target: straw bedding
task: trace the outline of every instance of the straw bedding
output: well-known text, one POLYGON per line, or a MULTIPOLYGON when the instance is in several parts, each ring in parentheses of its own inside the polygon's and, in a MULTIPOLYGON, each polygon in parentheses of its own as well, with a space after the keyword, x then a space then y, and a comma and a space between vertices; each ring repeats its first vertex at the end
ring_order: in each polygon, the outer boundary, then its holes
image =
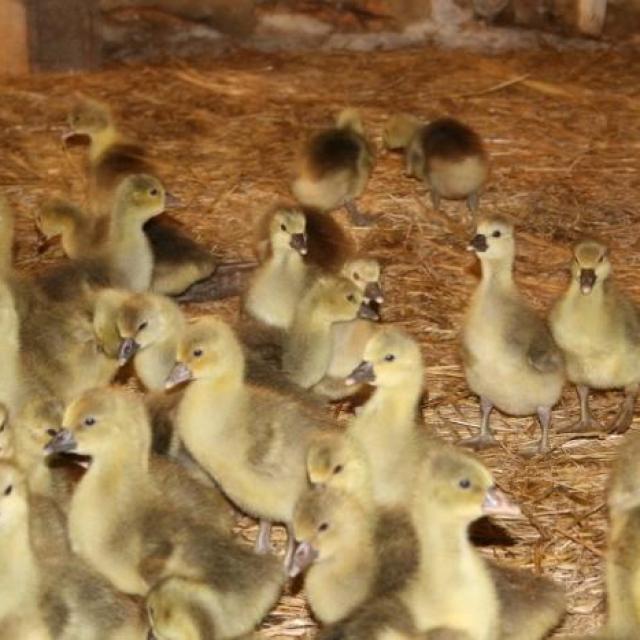
MULTIPOLYGON (((378 145, 386 115, 401 110, 427 117, 447 113, 470 123, 485 137, 493 159, 493 175, 480 210, 511 215, 518 223, 517 278, 536 306, 544 311, 566 284, 570 243, 585 235, 597 235, 611 246, 617 280, 640 299, 640 254, 636 251, 640 219, 637 201, 640 190, 640 80, 633 51, 534 51, 487 58, 471 53, 423 49, 389 52, 262 55, 239 51, 212 60, 158 67, 123 67, 89 75, 32 77, 1 81, 0 124, 0 183, 19 212, 16 261, 20 269, 37 270, 60 257, 59 248, 37 256, 32 216, 42 198, 57 194, 82 200, 85 190, 82 149, 62 147, 59 134, 75 90, 106 99, 113 104, 128 130, 148 146, 162 167, 169 189, 183 202, 176 214, 193 234, 225 260, 252 256, 251 231, 259 214, 287 193, 292 164, 301 141, 347 103, 361 108, 370 133, 378 145)), ((473 257, 464 250, 472 229, 461 203, 445 203, 442 214, 433 213, 421 185, 405 177, 399 157, 381 151, 372 180, 361 202, 362 209, 380 215, 376 227, 353 232, 363 252, 384 260, 385 320, 403 326, 421 342, 427 367, 426 421, 451 442, 475 432, 479 414, 477 401, 467 391, 457 355, 457 336, 464 307, 478 275, 473 257)), ((566 585, 570 598, 569 616, 554 637, 595 628, 604 613, 602 566, 607 531, 604 487, 619 437, 571 440, 569 436, 553 436, 554 451, 543 460, 524 461, 516 451, 539 435, 533 419, 508 419, 495 413, 493 423, 502 446, 482 454, 502 488, 521 502, 526 518, 504 524, 510 543, 485 551, 511 565, 546 574, 566 585)), ((315 628, 298 590, 292 589, 265 623, 263 632, 271 636, 305 636, 315 628)), ((566 425, 577 418, 578 408, 574 390, 568 387, 554 415, 554 425, 566 425)), ((608 392, 593 398, 597 417, 609 419, 622 395, 608 392)), ((191 307, 189 313, 215 312, 233 320, 238 300, 191 307)), ((256 530, 245 518, 238 527, 249 538, 256 530)))

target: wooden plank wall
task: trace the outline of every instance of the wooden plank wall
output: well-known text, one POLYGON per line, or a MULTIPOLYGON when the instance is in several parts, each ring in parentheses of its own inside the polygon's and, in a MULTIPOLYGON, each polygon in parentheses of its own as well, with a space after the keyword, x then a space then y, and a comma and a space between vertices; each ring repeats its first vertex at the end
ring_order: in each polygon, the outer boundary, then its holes
POLYGON ((27 27, 27 12, 22 0, 0 0, 0 74, 18 74, 27 72, 29 68, 29 61, 27 27))

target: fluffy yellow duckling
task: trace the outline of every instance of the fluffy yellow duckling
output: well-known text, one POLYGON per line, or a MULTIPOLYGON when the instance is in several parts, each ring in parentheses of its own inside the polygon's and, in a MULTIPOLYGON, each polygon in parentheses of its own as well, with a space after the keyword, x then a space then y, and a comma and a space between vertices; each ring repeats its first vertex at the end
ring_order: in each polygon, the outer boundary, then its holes
POLYGON ((371 470, 373 493, 376 503, 389 505, 406 502, 414 484, 415 466, 419 459, 423 437, 420 433, 417 420, 423 388, 423 364, 419 345, 405 333, 395 327, 383 327, 369 342, 364 351, 364 359, 347 380, 348 383, 366 383, 374 386, 376 390, 347 428, 349 433, 361 445, 367 456, 371 470))
POLYGON ((330 365, 333 345, 332 338, 332 328, 335 322, 347 321, 360 317, 376 319, 377 315, 364 301, 364 294, 354 283, 345 278, 326 275, 318 278, 301 299, 296 309, 292 326, 285 339, 283 358, 283 369, 294 383, 304 388, 309 389, 322 380, 330 365))
MULTIPOLYGON (((291 522, 295 503, 307 486, 305 461, 308 444, 319 427, 330 422, 322 412, 277 391, 247 384, 244 379, 245 362, 241 345, 227 324, 213 317, 203 317, 188 325, 178 348, 178 362, 166 382, 170 386, 189 381, 179 406, 177 416, 177 428, 180 438, 195 460, 213 477, 228 497, 245 512, 266 521, 291 522)), ((257 547, 264 551, 268 546, 269 527, 263 526, 257 547)))
POLYGON ((330 211, 342 206, 346 207, 354 225, 365 226, 371 223, 371 216, 360 213, 355 202, 365 189, 374 164, 373 148, 366 138, 361 118, 355 109, 346 109, 337 116, 335 127, 319 132, 309 140, 303 153, 298 176, 292 186, 292 193, 302 205, 325 211, 330 211))
POLYGON ((137 376, 146 388, 152 390, 164 390, 166 379, 175 363, 178 342, 184 327, 184 317, 178 305, 165 296, 149 293, 132 294, 118 290, 106 289, 98 294, 94 316, 94 324, 101 346, 106 353, 116 355, 121 366, 132 359, 137 376))
POLYGON ((498 640, 500 630, 500 606, 498 596, 487 565, 468 539, 467 528, 474 520, 487 515, 518 515, 519 511, 495 485, 491 474, 481 463, 467 454, 449 447, 440 446, 434 449, 424 460, 415 479, 415 492, 411 507, 415 530, 418 534, 421 553, 419 570, 401 595, 402 600, 410 610, 418 629, 424 632, 441 627, 468 633, 471 640, 498 640))
POLYGON ((467 441, 471 446, 491 446, 495 441, 489 426, 489 417, 493 406, 510 415, 521 416, 536 414, 543 430, 536 452, 543 453, 549 449, 548 436, 552 408, 558 401, 564 384, 565 376, 562 354, 555 342, 546 323, 527 303, 513 280, 513 265, 515 253, 514 229, 512 224, 498 216, 481 220, 469 248, 475 252, 481 264, 482 276, 468 307, 462 333, 462 352, 465 374, 470 389, 479 396, 482 414, 480 435, 467 441))
POLYGON ((478 134, 468 126, 452 118, 439 118, 428 124, 423 124, 413 116, 400 115, 392 118, 385 129, 384 138, 385 146, 390 149, 404 149, 407 174, 423 181, 429 188, 434 209, 439 210, 441 199, 466 200, 468 207, 472 214, 476 214, 479 204, 479 195, 489 175, 489 159, 482 140, 478 134))
POLYGON ((618 413, 609 428, 612 433, 624 433, 631 424, 640 381, 640 312, 630 298, 620 291, 613 280, 607 248, 599 242, 585 241, 576 245, 571 268, 571 282, 568 289, 555 305, 549 318, 554 338, 564 353, 569 380, 576 385, 580 401, 580 421, 564 431, 589 431, 600 429, 589 411, 588 396, 590 388, 600 389, 625 388, 625 398, 618 413))
POLYGON ((308 277, 308 267, 304 260, 307 250, 306 219, 303 212, 296 209, 278 208, 265 215, 260 225, 265 229, 260 235, 265 237, 264 243, 267 247, 264 258, 254 273, 244 301, 244 308, 252 317, 270 327, 286 330, 291 326, 296 306, 303 293, 308 277))
MULTIPOLYGON (((122 592, 146 596, 150 589, 170 575, 198 581, 203 590, 209 590, 217 605, 210 612, 223 637, 231 637, 250 630, 269 609, 278 597, 283 580, 283 572, 276 558, 256 555, 221 532, 215 516, 208 508, 197 508, 199 494, 190 499, 176 498, 185 490, 165 479, 161 484, 155 476, 149 457, 151 434, 142 399, 122 390, 105 388, 88 391, 66 408, 63 427, 46 447, 49 453, 74 453, 90 457, 89 467, 74 491, 68 513, 69 539, 74 550, 122 592), (241 605, 247 608, 244 617, 237 615, 241 605), (252 572, 260 578, 248 580, 248 574, 252 572), (248 607, 246 601, 253 601, 253 608, 248 607)), ((181 474, 181 468, 173 464, 170 474, 181 474)))

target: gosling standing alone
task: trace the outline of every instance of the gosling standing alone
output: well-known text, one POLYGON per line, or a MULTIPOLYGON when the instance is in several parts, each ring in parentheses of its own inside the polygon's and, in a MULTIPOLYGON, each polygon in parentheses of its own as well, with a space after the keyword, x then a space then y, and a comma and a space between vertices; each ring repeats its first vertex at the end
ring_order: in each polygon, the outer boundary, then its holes
POLYGON ((543 432, 536 451, 542 454, 549 449, 548 436, 552 408, 559 399, 565 379, 563 357, 546 324, 526 302, 513 280, 513 268, 515 245, 513 225, 502 218, 494 217, 481 220, 469 248, 475 252, 481 264, 482 272, 481 280, 474 293, 467 311, 462 333, 462 354, 466 378, 470 389, 480 397, 481 413, 481 431, 479 436, 465 441, 472 446, 491 446, 495 441, 489 423, 490 412, 494 406, 507 414, 521 416, 537 414, 543 432))
POLYGON ((416 118, 403 114, 392 118, 385 129, 384 136, 385 146, 390 149, 405 149, 406 173, 423 181, 430 189, 431 198, 434 209, 439 210, 441 198, 455 200, 466 200, 470 212, 475 215, 479 205, 479 197, 489 175, 489 158, 482 140, 478 134, 468 126, 452 118, 439 118, 428 124, 423 124, 416 118))
POLYGON ((593 418, 589 408, 588 397, 590 388, 600 389, 625 388, 625 398, 617 415, 609 427, 609 431, 622 434, 631 426, 640 380, 640 311, 626 295, 618 289, 611 275, 611 267, 606 246, 594 241, 584 241, 575 246, 571 270, 571 282, 568 289, 555 305, 550 316, 551 327, 555 340, 564 353, 569 380, 576 385, 580 403, 580 419, 578 423, 562 430, 573 432, 598 430, 599 426, 593 418))
POLYGON ((346 208, 354 225, 363 227, 372 223, 372 217, 359 211, 355 201, 365 189, 374 164, 373 148, 365 136, 363 124, 359 113, 353 109, 346 109, 337 116, 335 127, 322 131, 311 138, 304 149, 300 165, 299 174, 292 186, 292 193, 302 205, 325 211, 331 211, 342 206, 346 208))

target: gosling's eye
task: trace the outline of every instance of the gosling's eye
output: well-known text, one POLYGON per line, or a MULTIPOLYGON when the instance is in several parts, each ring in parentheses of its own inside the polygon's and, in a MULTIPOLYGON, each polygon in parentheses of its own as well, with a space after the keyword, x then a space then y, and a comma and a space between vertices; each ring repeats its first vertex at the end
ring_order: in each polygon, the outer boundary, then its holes
POLYGON ((6 487, 3 493, 4 493, 4 496, 8 496, 12 493, 13 489, 13 485, 10 485, 6 487))
POLYGON ((493 237, 498 238, 501 236, 501 232, 499 230, 495 230, 492 234, 493 237))
POLYGON ((395 355, 393 354, 387 354, 386 356, 385 354, 384 360, 388 362, 391 362, 395 360, 395 355))
POLYGON ((157 196, 159 193, 159 192, 157 188, 153 188, 149 190, 149 195, 153 197, 157 196))
POLYGON ((353 294, 349 294, 346 298, 349 302, 354 303, 356 302, 356 299, 354 295, 353 294))
POLYGON ((353 274, 353 278, 355 281, 359 281, 360 280, 360 276, 358 272, 354 272, 353 274))
POLYGON ((466 489, 470 488, 471 484, 471 482, 469 479, 465 478, 460 480, 459 483, 460 488, 465 489, 466 489))
POLYGON ((4 432, 6 424, 4 421, 0 426, 0 433, 4 432))
POLYGON ((83 420, 83 425, 86 427, 90 427, 95 425, 96 421, 95 417, 89 416, 83 420))
POLYGON ((342 472, 343 468, 343 465, 339 464, 334 467, 333 472, 334 474, 338 474, 342 472))
POLYGON ((138 327, 138 331, 141 331, 147 328, 148 327, 148 323, 147 321, 143 321, 138 327))
POLYGON ((319 525, 318 530, 320 532, 324 532, 329 529, 329 524, 325 522, 324 522, 319 525))
POLYGON ((201 357, 203 354, 203 350, 200 348, 193 350, 193 356, 196 357, 201 357))
POLYGON ((282 231, 286 232, 287 230, 287 228, 285 224, 281 224, 280 228, 281 228, 282 231))

